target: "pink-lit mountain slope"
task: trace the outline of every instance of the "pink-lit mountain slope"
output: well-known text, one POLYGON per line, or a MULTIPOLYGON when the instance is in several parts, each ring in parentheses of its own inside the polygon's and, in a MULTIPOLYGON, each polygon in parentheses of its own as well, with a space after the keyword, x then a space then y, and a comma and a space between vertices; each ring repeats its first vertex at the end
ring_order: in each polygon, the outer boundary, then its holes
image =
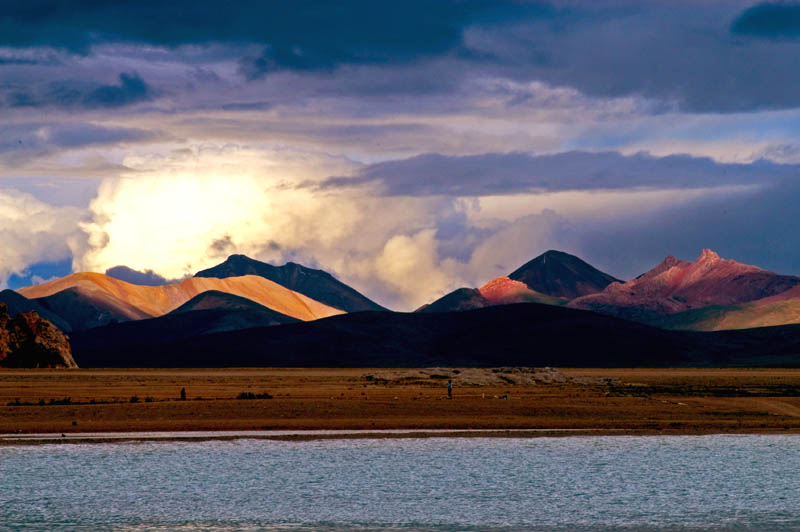
POLYGON ((610 283, 618 280, 595 268, 579 258, 560 251, 550 250, 536 257, 507 276, 498 277, 489 281, 479 289, 461 288, 448 294, 428 305, 421 307, 418 311, 433 312, 458 311, 504 304, 519 303, 538 303, 554 305, 563 305, 572 298, 601 291, 610 283))
POLYGON ((630 281, 612 283, 601 292, 577 298, 569 302, 570 307, 596 311, 636 320, 684 328, 724 328, 708 325, 695 327, 694 322, 707 320, 712 314, 717 321, 725 314, 743 305, 751 305, 755 302, 786 293, 800 284, 799 277, 778 274, 756 267, 721 258, 711 250, 705 249, 693 263, 669 256, 660 264, 648 272, 630 281), (662 318, 679 314, 682 318, 662 318))

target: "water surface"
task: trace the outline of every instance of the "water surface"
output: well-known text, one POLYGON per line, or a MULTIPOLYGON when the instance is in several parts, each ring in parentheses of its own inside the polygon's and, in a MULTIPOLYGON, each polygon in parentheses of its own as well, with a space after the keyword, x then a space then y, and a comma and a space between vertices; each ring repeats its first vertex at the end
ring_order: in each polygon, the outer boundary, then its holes
POLYGON ((800 530, 800 436, 726 436, 622 437, 605 437, 336 440, 297 442, 250 440, 169 443, 155 442, 90 445, 74 444, 0 447, 0 530, 549 530, 800 530))

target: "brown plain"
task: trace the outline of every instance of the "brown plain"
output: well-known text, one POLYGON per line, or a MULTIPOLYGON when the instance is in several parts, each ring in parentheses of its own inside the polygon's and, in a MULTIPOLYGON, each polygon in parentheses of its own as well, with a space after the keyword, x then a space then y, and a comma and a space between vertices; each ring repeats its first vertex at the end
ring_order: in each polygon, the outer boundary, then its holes
POLYGON ((599 433, 800 433, 800 369, 576 369, 548 370, 542 382, 539 375, 517 370, 463 369, 393 370, 363 369, 0 370, 0 433, 299 429, 577 429, 599 433), (272 399, 236 399, 243 393, 261 394, 267 392, 272 399), (454 379, 454 400, 446 399, 448 377, 454 379), (179 401, 181 388, 186 388, 187 400, 179 401), (71 404, 56 404, 68 396, 71 404))

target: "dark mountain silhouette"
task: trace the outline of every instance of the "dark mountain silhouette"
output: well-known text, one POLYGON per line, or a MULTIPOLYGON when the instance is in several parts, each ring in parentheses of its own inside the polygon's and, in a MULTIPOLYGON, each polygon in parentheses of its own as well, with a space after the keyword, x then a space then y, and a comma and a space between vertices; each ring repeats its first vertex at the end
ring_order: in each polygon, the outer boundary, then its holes
POLYGON ((611 283, 619 280, 599 270, 577 257, 560 251, 550 250, 535 258, 508 275, 510 279, 522 282, 531 289, 542 294, 561 298, 572 299, 582 296, 602 291, 611 283))
POLYGON ((422 306, 414 312, 451 312, 477 309, 486 307, 491 305, 481 293, 478 289, 470 288, 460 288, 443 296, 432 303, 422 306))
POLYGON ((261 316, 258 321, 267 321, 266 325, 298 322, 299 320, 273 310, 247 298, 215 290, 211 290, 200 294, 171 312, 167 316, 192 312, 213 310, 221 315, 225 312, 238 313, 243 313, 248 316, 255 315, 261 316))
POLYGON ((131 308, 122 305, 120 301, 106 294, 97 292, 90 294, 83 291, 78 287, 71 287, 54 294, 33 300, 52 314, 58 315, 60 319, 68 324, 70 330, 84 330, 109 324, 144 318, 149 316, 144 314, 131 316, 131 308))
POLYGON ((292 290, 333 307, 348 312, 386 310, 385 308, 372 301, 352 288, 341 282, 325 271, 305 267, 296 263, 290 262, 282 266, 275 266, 249 258, 243 255, 231 255, 226 261, 212 268, 198 272, 194 277, 212 277, 219 278, 236 277, 246 275, 255 275, 263 277, 292 290))
POLYGON ((710 366, 800 366, 800 326, 717 332, 670 331, 585 311, 548 305, 521 303, 459 312, 403 313, 367 312, 342 315, 310 322, 247 329, 199 336, 173 334, 177 324, 165 322, 164 318, 112 325, 73 335, 73 349, 76 361, 84 367, 224 367, 229 366, 270 367, 331 367, 534 366, 627 367, 710 366))
MULTIPOLYGON (((210 334, 254 328, 260 328, 299 322, 300 321, 256 304, 243 304, 235 308, 227 301, 215 308, 208 303, 220 303, 218 294, 201 294, 182 307, 161 317, 115 324, 73 333, 72 344, 78 346, 85 353, 95 353, 94 359, 103 367, 175 367, 170 355, 158 350, 157 346, 206 337, 210 334), (147 352, 152 347, 157 351, 147 352)), ((238 355, 232 351, 233 361, 238 355)))
POLYGON ((43 318, 49 321, 61 330, 67 333, 73 329, 68 322, 60 317, 58 314, 41 305, 38 301, 29 299, 11 289, 7 289, 0 292, 0 303, 6 304, 9 314, 13 317, 20 313, 25 313, 33 311, 43 318))

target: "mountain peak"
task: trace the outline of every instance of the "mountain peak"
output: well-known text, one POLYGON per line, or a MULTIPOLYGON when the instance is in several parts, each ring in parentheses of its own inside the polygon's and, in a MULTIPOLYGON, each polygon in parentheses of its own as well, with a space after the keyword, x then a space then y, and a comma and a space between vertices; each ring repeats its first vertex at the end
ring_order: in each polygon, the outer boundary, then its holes
POLYGON ((705 262, 707 263, 712 262, 716 262, 721 260, 720 256, 715 252, 710 249, 706 248, 707 249, 703 249, 700 255, 696 260, 696 262, 705 262))
POLYGON ((248 275, 254 275, 262 277, 321 302, 346 312, 387 310, 345 284, 339 281, 329 273, 322 270, 314 269, 292 262, 288 262, 282 266, 277 266, 256 260, 240 254, 234 254, 217 266, 198 272, 195 277, 227 278, 248 275))
POLYGON ((691 263, 678 259, 672 255, 667 255, 659 264, 652 269, 637 277, 636 279, 642 279, 653 278, 675 267, 682 267, 691 263))
POLYGON ((509 279, 522 282, 530 289, 543 294, 556 297, 571 299, 585 295, 598 292, 617 279, 595 268, 576 256, 557 250, 548 250, 508 275, 509 279))
POLYGON ((672 255, 667 255, 663 260, 660 265, 665 265, 663 266, 671 267, 679 263, 681 261, 672 255))

